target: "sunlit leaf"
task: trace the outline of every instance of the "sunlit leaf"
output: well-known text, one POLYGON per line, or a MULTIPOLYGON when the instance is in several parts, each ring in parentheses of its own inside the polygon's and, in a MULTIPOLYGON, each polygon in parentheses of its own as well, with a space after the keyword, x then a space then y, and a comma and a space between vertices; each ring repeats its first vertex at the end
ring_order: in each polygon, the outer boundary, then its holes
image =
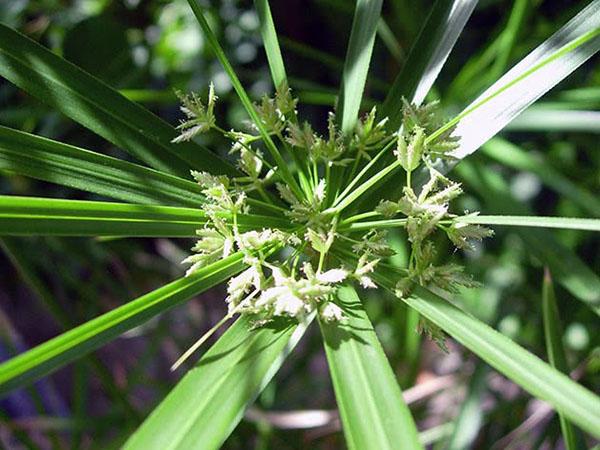
POLYGON ((201 206, 203 199, 200 188, 196 183, 121 160, 41 137, 0 126, 0 169, 10 172, 102 195, 124 201, 138 203, 169 204, 179 206, 201 206))
POLYGON ((355 7, 355 11, 344 65, 338 110, 342 132, 347 135, 353 131, 356 123, 366 80, 382 5, 382 0, 357 0, 355 7))
POLYGON ((16 31, 0 24, 0 74, 24 90, 98 134, 156 169, 187 177, 191 168, 232 175, 236 173, 232 166, 208 150, 192 142, 175 145, 170 142, 178 135, 175 129, 141 106, 127 99, 109 86, 16 31))
POLYGON ((244 267, 242 254, 235 254, 197 271, 192 275, 169 283, 124 305, 79 326, 1 364, 0 369, 0 395, 44 376, 103 345, 117 338, 123 333, 144 323, 151 318, 179 304, 221 282, 240 271, 244 267))
MULTIPOLYGON (((199 209, 160 206, 154 205, 140 205, 104 202, 55 199, 11 196, 0 196, 0 235, 12 235, 104 236, 155 237, 192 237, 196 235, 196 230, 203 227, 206 222, 206 215, 199 209)), ((242 230, 267 225, 273 220, 272 225, 285 227, 285 220, 260 216, 239 215, 237 220, 242 230)))
POLYGON ((197 448, 200 442, 202 448, 208 450, 219 448, 241 419, 246 408, 264 388, 280 367, 285 357, 294 347, 305 331, 305 327, 279 321, 252 331, 248 317, 238 319, 182 379, 125 444, 125 450, 173 450, 197 448))
POLYGON ((431 88, 467 22, 477 3, 477 0, 457 0, 451 1, 437 0, 434 5, 408 57, 403 69, 396 78, 384 102, 380 113, 382 117, 389 116, 389 127, 399 128, 401 120, 401 97, 405 97, 410 101, 420 105, 431 88))
POLYGON ((600 219, 577 218, 563 217, 520 216, 502 215, 468 215, 455 219, 459 222, 473 224, 530 227, 555 228, 600 231, 600 219))
POLYGON ((600 0, 594 0, 562 28, 504 75, 444 127, 439 132, 457 123, 455 135, 460 137, 460 147, 455 153, 458 158, 463 158, 472 153, 509 123, 514 118, 545 93, 566 77, 597 52, 600 48, 600 0))
POLYGON ((372 325, 353 287, 346 286, 338 290, 338 299, 347 318, 347 322, 329 324, 321 322, 321 328, 332 379, 348 448, 353 449, 394 449, 401 441, 403 449, 419 449, 423 448, 419 441, 415 424, 410 412, 404 401, 397 381, 376 335, 372 325))
POLYGON ((413 295, 405 300, 408 304, 444 330, 450 335, 493 367, 536 397, 546 401, 576 424, 594 436, 600 437, 600 398, 553 368, 506 337, 447 301, 427 290, 418 287, 413 295))

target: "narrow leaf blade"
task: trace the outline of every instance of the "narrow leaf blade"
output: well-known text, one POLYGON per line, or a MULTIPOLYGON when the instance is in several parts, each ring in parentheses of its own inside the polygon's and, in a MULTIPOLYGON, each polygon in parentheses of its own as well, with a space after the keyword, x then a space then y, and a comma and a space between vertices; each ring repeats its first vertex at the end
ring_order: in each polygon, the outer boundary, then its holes
POLYGON ((125 445, 125 450, 176 450, 194 448, 200 443, 203 449, 218 449, 242 418, 245 409, 258 395, 278 370, 285 357, 294 347, 303 334, 306 327, 280 322, 251 331, 248 317, 239 318, 185 376, 131 437, 125 445))
POLYGON ((566 77, 597 52, 600 48, 600 0, 594 0, 562 28, 503 76, 446 126, 458 123, 455 134, 461 138, 460 147, 455 154, 460 159, 472 153, 509 123, 514 118, 545 93, 566 77))
POLYGON ((570 229, 596 231, 600 231, 600 219, 560 217, 525 216, 503 215, 470 215, 457 218, 456 221, 464 223, 475 224, 510 226, 570 229))
POLYGON ((536 397, 546 401, 575 423, 595 437, 600 437, 600 398, 585 388, 573 381, 489 326, 461 310, 446 300, 423 288, 416 288, 414 294, 404 301, 440 327, 459 342, 472 351, 497 370, 502 373, 536 397))
POLYGON ((83 356, 106 343, 115 339, 123 333, 142 324, 151 318, 179 304, 236 274, 244 267, 242 254, 237 253, 229 257, 206 267, 187 277, 179 279, 96 318, 70 330, 0 365, 0 395, 27 384, 83 356))
POLYGON ((382 6, 382 0, 357 0, 346 56, 342 77, 342 83, 338 108, 342 133, 349 135, 354 129, 357 120, 370 62, 382 6))
MULTIPOLYGON (((587 304, 596 314, 600 315, 600 277, 584 264, 573 252, 558 241, 549 230, 533 230, 526 228, 515 228, 515 232, 522 238, 531 252, 545 263, 551 270, 558 282, 576 298, 587 304)), ((500 174, 487 166, 479 164, 476 165, 464 160, 455 169, 460 177, 483 199, 486 209, 500 213, 529 215, 533 213, 529 207, 513 198, 507 184, 500 174)))
POLYGON ((157 203, 181 206, 198 207, 202 205, 203 197, 197 184, 190 181, 131 163, 52 140, 0 126, 0 169, 26 176, 134 203, 157 203))
POLYGON ((267 149, 277 164, 281 177, 287 182, 298 197, 302 198, 302 193, 295 177, 292 176, 287 163, 283 159, 278 149, 270 135, 266 129, 246 91, 242 85, 218 40, 211 28, 205 16, 204 7, 199 4, 197 0, 188 0, 188 3, 200 26, 210 46, 229 77, 232 85, 250 118, 257 128, 267 149))
POLYGON ((0 23, 0 75, 4 77, 24 90, 158 170, 186 177, 191 168, 200 169, 219 174, 235 175, 237 171, 229 164, 210 151, 192 142, 177 144, 170 143, 178 134, 175 129, 143 107, 131 101, 101 81, 51 52, 27 37, 0 23))
POLYGON ((400 126, 402 117, 400 99, 404 97, 416 104, 422 103, 437 77, 474 9, 478 0, 457 0, 451 1, 437 0, 434 5, 416 41, 413 46, 403 69, 396 78, 382 106, 381 113, 382 117, 389 117, 389 124, 390 129, 396 129, 400 126))
MULTIPOLYGON (((203 211, 199 209, 133 204, 11 196, 0 196, 0 235, 22 236, 26 235, 85 236, 171 237, 192 237, 196 235, 196 230, 203 227, 206 222, 206 217, 203 211)), ((279 228, 287 226, 285 220, 263 216, 239 215, 237 219, 241 229, 254 229, 258 227, 271 225, 279 228)))
POLYGON ((354 289, 349 286, 338 289, 338 298, 347 318, 347 323, 320 323, 332 379, 348 448, 353 449, 394 449, 402 441, 402 448, 411 449, 421 449, 416 427, 410 412, 403 399, 400 388, 370 321, 354 289))
POLYGON ((507 125, 506 130, 511 131, 568 132, 584 132, 596 134, 600 133, 600 111, 564 109, 556 108, 537 107, 533 105, 507 125))
POLYGON ((255 0, 254 5, 257 10, 260 22, 261 33, 266 53, 273 82, 276 89, 287 84, 287 78, 275 27, 268 0, 255 0))
POLYGON ((483 397, 487 390, 487 377, 490 371, 490 367, 480 362, 473 373, 467 389, 467 393, 455 422, 454 429, 445 450, 466 450, 473 447, 473 444, 479 433, 483 420, 483 412, 481 406, 483 397))
MULTIPOLYGON (((567 363, 566 356, 562 340, 563 336, 561 323, 550 272, 546 269, 543 280, 542 297, 542 305, 544 329, 544 333, 549 362, 555 368, 563 373, 568 374, 569 370, 567 363)), ((570 422, 563 415, 559 413, 559 417, 561 429, 567 450, 574 450, 578 448, 576 431, 570 422)))
POLYGON ((482 149, 484 154, 505 165, 521 171, 527 171, 533 173, 539 177, 543 183, 563 196, 573 201, 589 215, 595 217, 600 217, 600 199, 590 192, 568 178, 560 171, 553 168, 552 164, 539 154, 532 154, 505 140, 495 137, 486 143, 482 149))

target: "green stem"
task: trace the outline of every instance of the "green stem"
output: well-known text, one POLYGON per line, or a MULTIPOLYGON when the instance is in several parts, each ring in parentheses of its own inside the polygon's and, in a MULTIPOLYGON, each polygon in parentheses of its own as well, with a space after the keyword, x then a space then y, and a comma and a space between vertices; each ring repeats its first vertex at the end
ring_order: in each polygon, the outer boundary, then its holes
POLYGON ((321 253, 320 253, 318 266, 317 271, 317 273, 320 273, 323 267, 325 256, 325 252, 321 253))
POLYGON ((340 212, 356 200, 367 191, 400 166, 399 161, 396 161, 391 164, 365 182, 345 197, 342 197, 338 204, 326 212, 333 212, 338 213, 340 212))
POLYGON ((210 46, 222 65, 248 114, 256 126, 268 151, 274 159, 279 169, 281 178, 286 182, 298 198, 303 198, 303 193, 295 179, 292 175, 287 165, 257 113, 251 100, 242 85, 216 37, 209 25, 204 15, 203 7, 195 0, 187 0, 190 6, 199 23, 210 46))
POLYGON ((341 225, 349 224, 366 218, 377 216, 380 214, 375 211, 371 211, 363 213, 348 217, 341 222, 341 225))
POLYGON ((341 202, 344 198, 358 182, 377 161, 388 151, 391 146, 392 142, 387 145, 373 158, 363 168, 359 173, 336 199, 333 206, 335 206, 341 202))
POLYGON ((382 229, 389 228, 394 228, 403 227, 407 224, 407 219, 386 219, 388 220, 372 221, 365 222, 351 223, 346 228, 342 222, 341 226, 341 230, 357 231, 362 230, 368 230, 376 228, 382 229))
POLYGON ((269 201, 270 202, 264 202, 260 200, 251 198, 246 198, 246 202, 251 205, 253 204, 257 206, 266 208, 274 211, 278 213, 284 212, 288 210, 287 209, 273 204, 269 201))

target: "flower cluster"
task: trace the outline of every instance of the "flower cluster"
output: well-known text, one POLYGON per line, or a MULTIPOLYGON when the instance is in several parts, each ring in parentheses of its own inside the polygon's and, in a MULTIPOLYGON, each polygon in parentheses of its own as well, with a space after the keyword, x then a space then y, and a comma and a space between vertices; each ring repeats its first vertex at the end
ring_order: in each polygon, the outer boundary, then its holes
MULTIPOLYGON (((400 298, 409 295, 415 284, 448 291, 475 284, 457 264, 437 264, 433 235, 442 231, 457 248, 468 249, 473 241, 492 235, 491 230, 457 221, 457 216, 450 212, 450 203, 462 193, 461 186, 434 168, 436 161, 452 159, 452 151, 459 145, 450 128, 442 133, 437 132, 443 124, 435 103, 418 107, 404 101, 402 125, 399 130, 388 130, 387 119, 378 118, 375 107, 359 121, 350 137, 340 133, 334 113, 329 113, 325 135, 315 131, 309 123, 299 121, 296 100, 286 86, 281 87, 273 98, 264 97, 254 107, 260 122, 243 131, 222 129, 215 123, 215 92, 211 85, 206 107, 195 94, 182 97, 182 110, 187 118, 179 127, 181 134, 175 141, 189 140, 198 134, 214 130, 231 140, 231 153, 236 155, 240 176, 231 178, 192 171, 206 198, 203 208, 209 220, 206 226, 197 231, 199 238, 185 262, 191 265, 188 274, 236 252, 242 253, 248 268, 228 281, 226 298, 230 314, 253 314, 259 324, 278 316, 300 319, 315 312, 326 322, 344 321, 344 312, 336 302, 335 290, 343 283, 355 282, 363 288, 374 289, 381 285, 378 269, 393 252, 387 242, 386 229, 396 226, 405 228, 411 250, 408 267, 396 269, 395 292, 400 298), (358 199, 367 190, 360 187, 381 182, 381 174, 392 169, 404 172, 406 181, 396 200, 384 200, 374 209, 361 211, 358 199), (246 218, 260 218, 261 227, 248 227, 246 218), (418 172, 425 182, 412 184, 412 174, 418 172), (286 161, 286 168, 278 167, 277 162, 286 161)), ((437 333, 425 324, 426 331, 435 338, 437 333)))

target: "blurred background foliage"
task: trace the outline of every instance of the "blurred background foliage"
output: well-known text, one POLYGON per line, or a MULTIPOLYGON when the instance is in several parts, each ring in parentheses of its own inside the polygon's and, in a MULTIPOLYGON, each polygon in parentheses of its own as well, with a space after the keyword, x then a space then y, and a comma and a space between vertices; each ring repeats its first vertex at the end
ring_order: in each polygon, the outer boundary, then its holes
MULTIPOLYGON (((15 0, 0 2, 0 21, 21 31, 175 124, 180 116, 174 90, 204 92, 211 80, 220 99, 217 111, 220 121, 234 127, 242 126, 246 116, 223 69, 211 54, 186 2, 157 0, 15 0)), ((63 448, 102 449, 117 448, 182 375, 168 368, 186 347, 224 315, 223 288, 217 288, 127 334, 92 355, 0 401, 0 444, 8 448, 63 448)), ((188 240, 125 239, 4 238, 0 255, 0 358, 4 360, 183 274, 180 263, 191 244, 188 240)), ((520 117, 486 147, 459 165, 453 175, 464 182, 467 194, 457 207, 490 214, 530 209, 536 214, 600 218, 600 72, 596 56, 520 117)), ((373 291, 366 300, 368 311, 403 388, 409 397, 422 437, 433 448, 560 448, 558 417, 450 340, 448 354, 416 332, 418 318, 400 303, 373 291)), ((429 97, 439 100, 450 117, 582 8, 588 2, 552 0, 481 0, 429 97)), ((224 446, 229 449, 344 448, 319 332, 313 326, 224 446)), ((466 254, 447 247, 450 258, 459 259, 483 286, 463 293, 462 306, 546 360, 541 301, 543 267, 521 234, 512 229, 498 228, 495 236, 466 254)), ((312 123, 324 128, 326 113, 335 102, 354 4, 343 0, 288 0, 270 2, 292 88, 301 99, 300 114, 312 123)), ((252 1, 212 1, 211 24, 249 92, 257 98, 272 89, 252 1)), ((385 3, 366 91, 365 108, 382 99, 406 57, 433 2, 427 1, 391 0, 385 3)), ((126 159, 131 157, 0 79, 0 124, 126 159)), ((565 290, 555 286, 572 376, 597 393, 600 386, 600 346, 597 318, 565 290)), ((100 197, 5 173, 0 180, 0 194, 95 199, 100 197)), ((579 255, 595 273, 600 270, 600 241, 591 232, 553 231, 554 237, 579 255)), ((204 144, 226 156, 228 145, 217 136, 203 135, 204 144)), ((406 258, 402 235, 393 236, 399 262, 406 258)))

